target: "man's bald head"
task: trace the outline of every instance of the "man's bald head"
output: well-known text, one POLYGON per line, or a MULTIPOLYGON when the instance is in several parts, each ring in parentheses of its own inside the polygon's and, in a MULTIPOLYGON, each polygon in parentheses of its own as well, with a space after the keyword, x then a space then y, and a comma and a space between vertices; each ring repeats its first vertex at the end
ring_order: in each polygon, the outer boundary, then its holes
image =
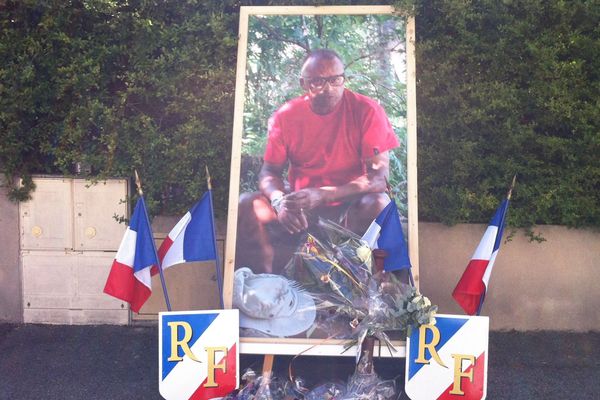
POLYGON ((338 53, 333 50, 329 49, 317 49, 310 51, 304 59, 301 72, 301 75, 304 76, 305 69, 311 65, 322 61, 325 62, 335 62, 336 59, 342 66, 344 69, 344 63, 338 53))
POLYGON ((315 113, 323 115, 331 112, 341 100, 344 92, 344 65, 340 57, 335 51, 327 49, 315 49, 305 59, 301 72, 300 84, 306 91, 310 99, 311 108, 315 113))

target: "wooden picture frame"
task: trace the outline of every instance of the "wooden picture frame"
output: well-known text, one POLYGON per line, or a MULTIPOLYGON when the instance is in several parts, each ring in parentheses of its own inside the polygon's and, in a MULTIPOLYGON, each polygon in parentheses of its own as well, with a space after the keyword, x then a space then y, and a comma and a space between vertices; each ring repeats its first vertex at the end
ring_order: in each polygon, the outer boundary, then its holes
MULTIPOLYGON (((400 147, 404 153, 396 157, 402 175, 396 188, 402 191, 399 208, 404 217, 403 224, 406 231, 413 276, 417 286, 419 281, 417 188, 415 68, 414 43, 414 19, 396 15, 392 6, 277 6, 273 7, 241 7, 232 147, 231 169, 223 294, 226 308, 232 308, 235 270, 245 266, 243 260, 236 261, 236 246, 242 238, 238 238, 238 218, 240 195, 252 189, 252 177, 256 175, 256 162, 247 162, 248 148, 259 149, 266 136, 266 117, 257 117, 251 113, 258 109, 265 111, 265 104, 258 104, 260 100, 272 101, 270 114, 290 98, 279 100, 268 94, 268 87, 261 92, 261 85, 255 83, 257 53, 266 58, 266 51, 260 49, 260 45, 269 47, 262 41, 274 36, 282 42, 280 50, 286 57, 271 57, 267 65, 275 71, 284 72, 290 75, 289 79, 278 76, 264 78, 260 81, 283 88, 296 86, 295 91, 302 90, 297 83, 301 65, 291 65, 289 59, 297 58, 303 46, 336 48, 340 47, 346 35, 326 35, 327 26, 347 27, 353 24, 380 24, 379 32, 388 29, 401 29, 406 37, 398 37, 390 48, 392 72, 401 81, 404 93, 387 87, 384 96, 392 97, 393 104, 402 104, 394 109, 401 109, 400 115, 393 115, 386 109, 396 133, 401 129, 400 147), (310 36, 311 23, 321 34, 310 36)), ((240 336, 240 353, 267 354, 294 354, 335 355, 356 355, 354 350, 343 352, 345 339, 330 339, 326 333, 318 337, 286 337, 240 336)), ((382 346, 379 356, 404 356, 403 343, 398 343, 398 351, 392 354, 382 346)), ((357 56, 352 62, 368 57, 373 48, 369 46, 365 48, 365 57, 357 56)), ((358 91, 368 88, 367 84, 356 83, 352 90, 358 91)), ((365 27, 345 30, 356 35, 365 27)), ((346 73, 350 68, 346 59, 346 73)))

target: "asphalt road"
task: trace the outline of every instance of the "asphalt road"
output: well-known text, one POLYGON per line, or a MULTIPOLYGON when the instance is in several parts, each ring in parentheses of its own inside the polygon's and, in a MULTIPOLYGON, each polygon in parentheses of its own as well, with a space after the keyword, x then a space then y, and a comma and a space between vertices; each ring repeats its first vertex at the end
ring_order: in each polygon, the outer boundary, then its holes
MULTIPOLYGON (((45 399, 50 400, 87 399, 160 399, 158 388, 158 333, 156 327, 142 326, 69 326, 0 324, 0 399, 45 399)), ((600 332, 584 333, 544 332, 494 332, 490 333, 489 358, 488 399, 530 400, 535 399, 600 399, 600 332)), ((317 357, 301 357, 293 363, 296 375, 304 377, 309 387, 335 379, 346 379, 353 371, 352 357, 327 358, 317 357)), ((404 375, 404 360, 376 359, 376 370, 384 379, 404 375)), ((260 371, 262 357, 242 355, 240 359, 241 368, 251 367, 260 371)), ((290 357, 275 357, 274 371, 282 376, 286 375, 290 357)))

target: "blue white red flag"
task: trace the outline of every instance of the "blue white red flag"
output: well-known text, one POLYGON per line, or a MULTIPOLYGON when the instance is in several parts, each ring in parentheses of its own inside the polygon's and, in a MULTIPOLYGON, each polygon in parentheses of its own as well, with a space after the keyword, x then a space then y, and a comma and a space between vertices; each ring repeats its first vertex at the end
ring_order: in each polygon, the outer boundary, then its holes
POLYGON ((453 297, 466 313, 470 315, 479 315, 482 307, 494 263, 500 247, 509 203, 509 199, 507 197, 498 208, 477 248, 452 294, 453 297))
POLYGON ((366 241, 372 249, 382 249, 388 252, 384 261, 384 271, 388 272, 411 268, 407 245, 405 240, 397 207, 395 201, 391 200, 388 204, 371 224, 361 239, 366 241))
POLYGON ((148 219, 144 200, 141 196, 135 207, 131 220, 120 245, 104 288, 104 292, 129 303, 132 311, 137 312, 151 295, 151 267, 158 265, 150 223, 148 219))
MULTIPOLYGON (((210 199, 210 190, 203 195, 203 196, 183 217, 170 232, 161 245, 158 251, 158 256, 161 261, 161 265, 163 270, 173 265, 187 262, 200 261, 216 260, 215 242, 212 209, 210 199)), ((158 268, 153 268, 152 273, 154 274, 158 272, 158 268)))

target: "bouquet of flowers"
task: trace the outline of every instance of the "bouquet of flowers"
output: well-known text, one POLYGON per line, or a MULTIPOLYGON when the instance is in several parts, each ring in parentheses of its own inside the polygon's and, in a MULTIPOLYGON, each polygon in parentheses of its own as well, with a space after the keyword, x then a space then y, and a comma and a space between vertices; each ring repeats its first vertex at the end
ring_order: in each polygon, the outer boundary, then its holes
POLYGON ((341 244, 335 248, 324 244, 315 236, 308 234, 305 242, 300 247, 293 258, 284 269, 283 275, 300 283, 302 287, 318 297, 323 301, 329 301, 336 304, 349 306, 361 301, 366 293, 366 282, 371 274, 370 265, 358 258, 354 250, 360 243, 354 238, 341 244))
POLYGON ((334 332, 333 336, 350 339, 348 348, 355 344, 361 345, 365 337, 373 336, 393 349, 390 338, 386 332, 391 331, 399 332, 404 338, 413 329, 423 324, 434 324, 437 306, 431 304, 428 298, 419 293, 415 287, 401 281, 392 273, 377 270, 372 253, 366 242, 352 232, 328 220, 320 220, 319 225, 324 234, 321 240, 310 234, 285 269, 284 275, 299 282, 312 295, 319 311, 325 311, 325 317, 319 320, 326 332, 334 332), (340 333, 330 328, 343 326, 347 329, 340 333))

